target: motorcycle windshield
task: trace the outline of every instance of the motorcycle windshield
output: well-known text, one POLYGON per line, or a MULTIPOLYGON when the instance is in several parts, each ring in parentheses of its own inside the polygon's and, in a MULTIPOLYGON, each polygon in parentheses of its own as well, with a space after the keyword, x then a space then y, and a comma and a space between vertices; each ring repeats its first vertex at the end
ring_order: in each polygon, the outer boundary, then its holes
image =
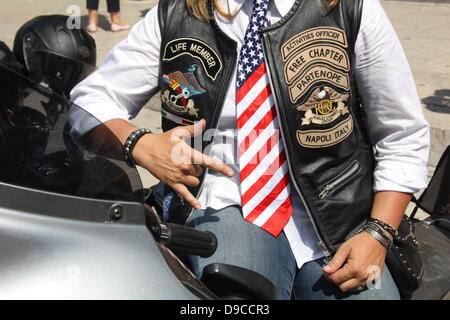
POLYGON ((128 166, 122 159, 122 145, 113 133, 100 121, 80 107, 56 94, 45 87, 0 64, 0 75, 9 82, 19 84, 23 98, 19 105, 11 105, 5 101, 11 101, 3 98, 11 94, 6 87, 0 87, 0 182, 28 188, 74 196, 105 200, 144 202, 144 193, 140 178, 136 169, 128 166))
MULTIPOLYGON (((41 79, 48 84, 53 92, 69 97, 70 92, 75 85, 84 79, 96 69, 93 64, 90 64, 80 60, 73 60, 51 52, 43 50, 39 50, 40 59, 34 63, 40 66, 40 68, 31 68, 36 72, 35 79, 41 79)), ((82 47, 79 49, 83 48, 87 51, 86 47, 82 47)), ((91 53, 87 52, 88 56, 91 53)))

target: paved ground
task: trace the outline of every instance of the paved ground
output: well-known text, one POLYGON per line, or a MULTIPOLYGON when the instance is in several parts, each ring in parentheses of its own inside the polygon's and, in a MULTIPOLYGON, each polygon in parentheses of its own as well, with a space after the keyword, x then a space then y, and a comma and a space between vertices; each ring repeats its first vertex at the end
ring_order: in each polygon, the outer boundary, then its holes
MULTIPOLYGON (((406 52, 415 77, 419 94, 423 104, 423 109, 432 129, 432 147, 429 164, 431 173, 440 155, 450 141, 450 0, 410 1, 403 1, 381 0, 397 32, 406 52)), ((40 14, 72 14, 74 8, 80 10, 82 26, 86 24, 86 12, 84 8, 85 0, 0 0, 0 15, 1 19, 0 40, 4 41, 11 46, 17 29, 26 21, 40 14)), ((101 20, 100 25, 102 29, 95 34, 98 50, 98 65, 102 62, 107 52, 117 43, 126 36, 126 32, 116 33, 109 32, 109 19, 106 9, 105 1, 100 1, 101 20)), ((157 0, 122 0, 122 12, 125 20, 132 25, 141 19, 147 10, 157 4, 157 0)), ((139 125, 149 127, 154 130, 160 130, 160 117, 158 111, 158 98, 153 98, 147 105, 135 121, 139 125)), ((143 173, 145 185, 153 184, 155 180, 150 176, 143 173)))

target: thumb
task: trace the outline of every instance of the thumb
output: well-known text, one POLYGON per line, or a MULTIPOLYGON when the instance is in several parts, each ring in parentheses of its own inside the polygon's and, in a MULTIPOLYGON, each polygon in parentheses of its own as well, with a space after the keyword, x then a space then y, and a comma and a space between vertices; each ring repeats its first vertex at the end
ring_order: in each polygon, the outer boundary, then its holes
POLYGON ((327 273, 333 273, 340 269, 346 261, 350 250, 345 247, 340 247, 333 258, 332 259, 322 270, 327 273))

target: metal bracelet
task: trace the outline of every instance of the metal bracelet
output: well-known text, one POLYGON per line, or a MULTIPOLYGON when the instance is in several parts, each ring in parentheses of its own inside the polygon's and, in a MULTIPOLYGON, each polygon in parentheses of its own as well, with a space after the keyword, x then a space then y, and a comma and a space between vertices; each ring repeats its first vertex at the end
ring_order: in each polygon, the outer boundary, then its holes
POLYGON ((132 152, 137 142, 143 135, 147 134, 151 134, 153 132, 149 129, 142 128, 134 131, 129 135, 123 146, 122 153, 123 151, 123 156, 125 161, 130 167, 134 167, 135 166, 135 162, 132 156, 132 152))
POLYGON ((382 233, 377 230, 379 228, 375 228, 369 225, 366 225, 364 229, 364 231, 368 233, 381 243, 386 249, 389 249, 392 244, 392 241, 388 238, 385 237, 382 233))
POLYGON ((385 230, 384 229, 383 227, 378 224, 374 222, 368 222, 367 225, 371 226, 376 229, 374 230, 377 231, 384 237, 390 241, 393 240, 390 236, 391 234, 385 230))
POLYGON ((393 239, 391 239, 390 235, 383 227, 378 224, 374 222, 369 222, 365 225, 370 227, 379 233, 386 239, 389 241, 393 241, 393 239))
POLYGON ((393 238, 396 238, 398 236, 398 232, 395 228, 381 220, 373 218, 369 218, 369 222, 372 222, 377 224, 383 228, 383 229, 391 234, 393 238))

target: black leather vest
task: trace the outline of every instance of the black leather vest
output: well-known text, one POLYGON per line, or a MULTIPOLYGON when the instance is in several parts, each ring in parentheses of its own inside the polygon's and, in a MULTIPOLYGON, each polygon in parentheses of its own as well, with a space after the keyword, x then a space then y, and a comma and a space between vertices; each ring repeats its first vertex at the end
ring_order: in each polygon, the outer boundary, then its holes
MULTIPOLYGON (((263 30, 264 49, 284 141, 293 185, 303 199, 321 241, 320 245, 327 254, 334 252, 341 243, 364 225, 371 211, 373 199, 373 149, 363 124, 363 111, 360 105, 354 75, 354 47, 359 28, 363 0, 341 0, 338 6, 329 11, 325 9, 321 0, 297 0, 288 14, 277 23, 263 30)), ((161 49, 160 82, 162 106, 162 127, 165 131, 177 126, 189 124, 201 119, 207 119, 207 129, 216 127, 228 87, 236 65, 237 55, 237 44, 220 30, 215 20, 200 21, 188 14, 183 0, 160 0, 159 5, 159 19, 162 37, 161 49)), ((162 213, 169 221, 184 223, 192 208, 165 185, 161 201, 162 213)), ((210 141, 203 141, 202 149, 206 150, 210 141)), ((199 192, 199 187, 190 189, 194 195, 199 192)))

